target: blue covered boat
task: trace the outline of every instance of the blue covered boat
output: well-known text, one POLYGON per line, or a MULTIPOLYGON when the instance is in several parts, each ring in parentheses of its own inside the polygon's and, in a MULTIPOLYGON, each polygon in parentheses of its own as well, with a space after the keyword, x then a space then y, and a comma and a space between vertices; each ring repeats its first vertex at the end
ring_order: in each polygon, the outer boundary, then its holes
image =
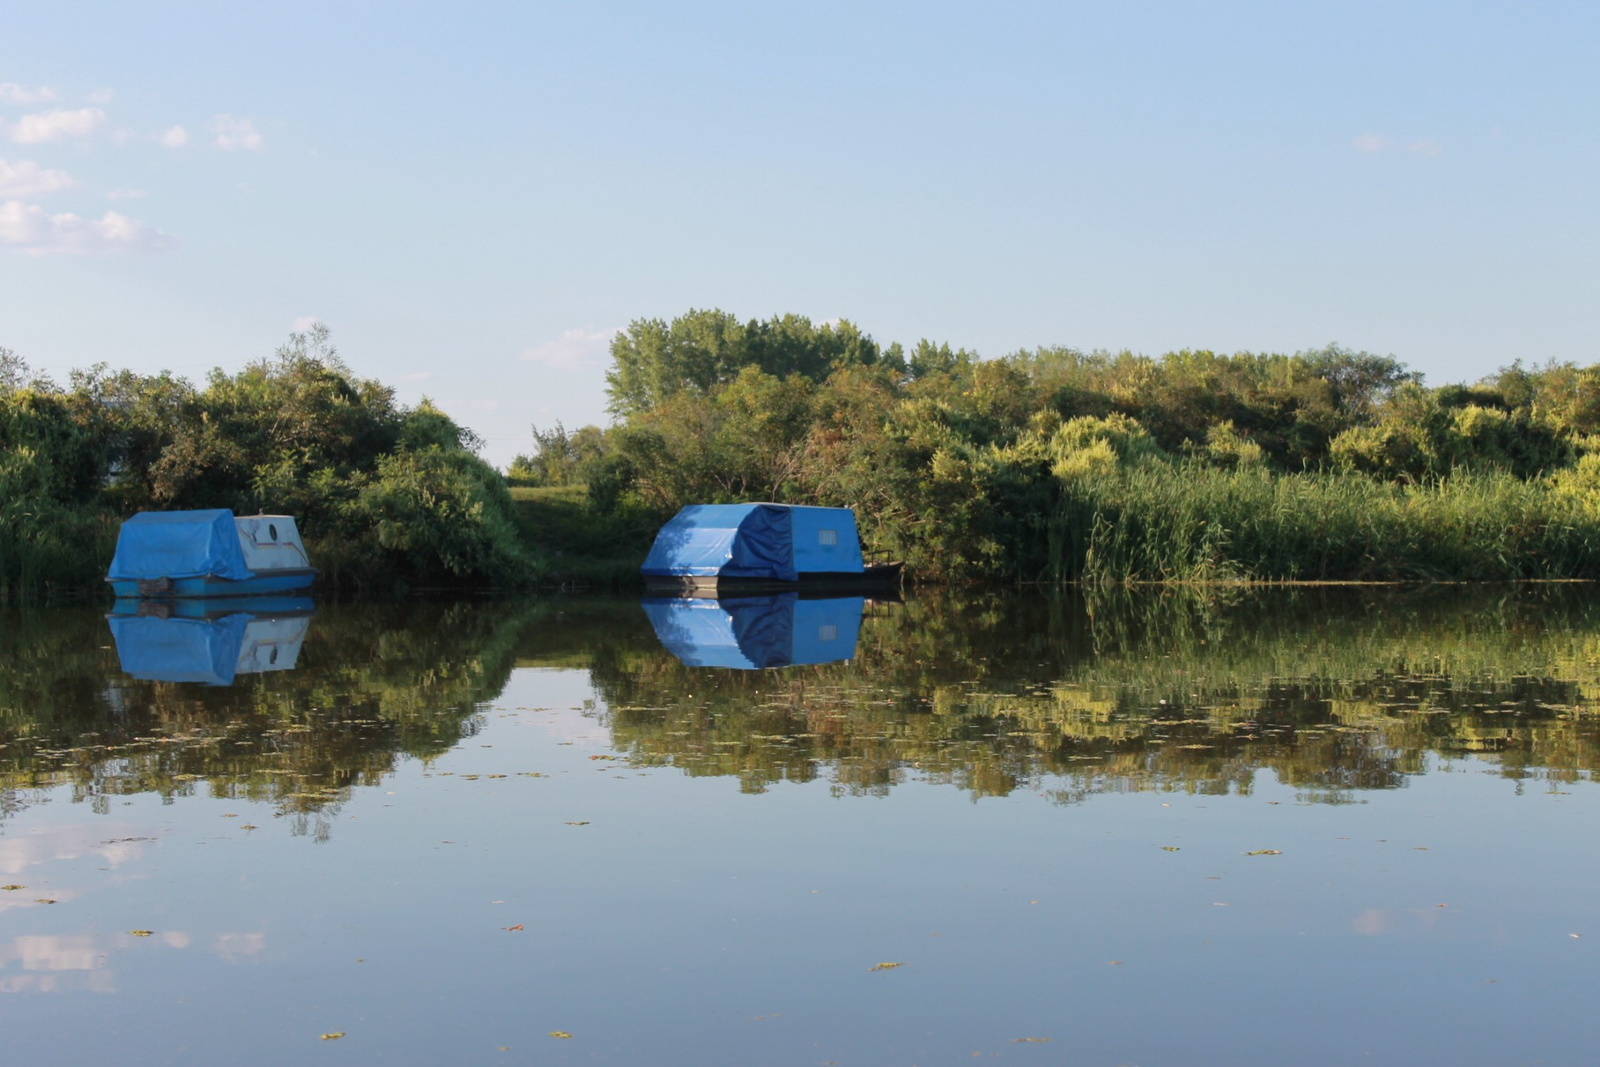
POLYGON ((759 669, 834 662, 854 658, 865 601, 861 596, 804 600, 795 592, 763 596, 728 598, 647 598, 641 603, 662 645, 687 666, 739 669, 759 669))
POLYGON ((123 523, 107 578, 117 597, 229 597, 288 593, 308 588, 318 572, 310 565, 292 517, 277 515, 260 515, 236 518, 227 508, 189 511, 141 512, 123 523))
POLYGON ((213 601, 122 600, 107 619, 123 671, 136 679, 227 686, 241 675, 294 669, 315 608, 310 598, 253 597, 244 602, 250 609, 240 611, 237 603, 222 611, 205 610, 213 601))
POLYGON ((761 503, 730 505, 693 505, 682 508, 660 531, 641 569, 650 590, 694 594, 748 593, 803 588, 848 590, 899 585, 900 564, 865 564, 852 509, 761 503))

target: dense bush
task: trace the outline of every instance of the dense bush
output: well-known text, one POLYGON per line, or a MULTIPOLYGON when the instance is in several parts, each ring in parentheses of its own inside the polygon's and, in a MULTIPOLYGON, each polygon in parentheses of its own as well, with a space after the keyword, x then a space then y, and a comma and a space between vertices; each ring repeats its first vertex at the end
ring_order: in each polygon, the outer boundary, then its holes
POLYGON ((168 374, 145 376, 98 367, 74 374, 67 388, 30 376, 18 357, 0 351, 0 593, 92 586, 104 575, 121 519, 137 510, 227 507, 243 514, 266 510, 296 515, 312 558, 334 584, 389 587, 424 584, 517 585, 537 579, 541 568, 519 535, 514 507, 501 476, 475 454, 477 439, 427 402, 413 408, 399 405, 390 387, 354 376, 331 347, 325 326, 292 337, 275 355, 231 375, 215 370, 201 389, 168 374))

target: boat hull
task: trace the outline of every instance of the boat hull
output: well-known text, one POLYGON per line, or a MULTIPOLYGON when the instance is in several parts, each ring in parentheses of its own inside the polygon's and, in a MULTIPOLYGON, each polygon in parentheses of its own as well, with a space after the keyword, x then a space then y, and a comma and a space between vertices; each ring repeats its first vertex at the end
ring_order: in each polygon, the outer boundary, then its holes
POLYGON ((246 579, 228 579, 210 575, 180 578, 158 577, 147 579, 107 579, 118 599, 148 598, 205 598, 258 596, 280 594, 306 589, 311 585, 317 573, 313 567, 257 573, 246 579))
POLYGON ((734 597, 798 591, 801 597, 897 593, 901 586, 903 563, 871 564, 859 572, 831 572, 801 574, 797 580, 787 581, 768 578, 674 575, 650 575, 645 578, 647 591, 659 595, 703 597, 734 597))

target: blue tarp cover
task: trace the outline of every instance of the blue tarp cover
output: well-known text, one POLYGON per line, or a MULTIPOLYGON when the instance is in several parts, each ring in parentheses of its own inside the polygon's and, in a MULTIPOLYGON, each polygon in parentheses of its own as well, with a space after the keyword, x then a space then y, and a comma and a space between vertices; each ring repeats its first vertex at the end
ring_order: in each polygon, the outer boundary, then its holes
POLYGON ((688 666, 740 669, 755 669, 825 663, 854 658, 864 601, 861 597, 802 600, 794 592, 758 597, 710 599, 684 598, 647 598, 641 603, 663 646, 688 666))
POLYGON ((742 505, 687 505, 661 529, 641 569, 644 575, 749 577, 791 581, 797 579, 792 550, 790 509, 779 505, 750 504, 742 505))
POLYGON ((197 682, 215 685, 229 685, 233 682, 246 630, 254 616, 241 613, 214 620, 128 616, 113 616, 108 620, 123 671, 139 679, 174 682, 197 682))
POLYGON ((661 529, 640 571, 646 576, 740 577, 794 582, 803 573, 861 573, 863 566, 853 512, 844 508, 822 508, 761 503, 733 505, 688 505, 661 529))
POLYGON ((113 580, 199 577, 209 575, 234 580, 250 578, 253 572, 245 565, 233 513, 225 508, 193 511, 141 512, 123 523, 107 578, 113 580))
POLYGON ((795 566, 798 573, 861 573, 864 567, 854 513, 851 509, 798 506, 791 508, 795 566))

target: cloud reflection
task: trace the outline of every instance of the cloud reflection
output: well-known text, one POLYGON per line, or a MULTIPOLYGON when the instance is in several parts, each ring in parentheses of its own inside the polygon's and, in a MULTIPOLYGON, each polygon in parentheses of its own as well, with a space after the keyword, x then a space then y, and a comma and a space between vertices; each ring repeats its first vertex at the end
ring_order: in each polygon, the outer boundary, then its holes
POLYGON ((51 861, 76 859, 91 855, 99 857, 106 866, 113 868, 140 858, 147 846, 156 840, 146 828, 126 824, 79 823, 35 829, 21 835, 0 839, 0 875, 11 877, 22 875, 28 868, 51 861))
MULTIPOLYGON (((186 931, 161 931, 146 933, 125 932, 111 935, 23 935, 0 945, 0 993, 118 992, 111 963, 116 954, 129 951, 186 950, 194 944, 194 937, 186 931)), ((256 956, 266 950, 265 932, 243 933, 217 934, 209 947, 227 961, 256 956)))

